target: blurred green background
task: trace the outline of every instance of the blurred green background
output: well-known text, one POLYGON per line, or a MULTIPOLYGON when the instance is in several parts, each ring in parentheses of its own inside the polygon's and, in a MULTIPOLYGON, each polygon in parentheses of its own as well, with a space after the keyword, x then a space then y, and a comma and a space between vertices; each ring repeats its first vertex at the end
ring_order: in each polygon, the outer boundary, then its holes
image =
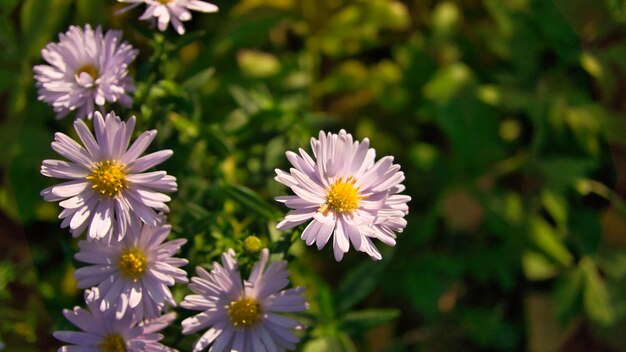
MULTIPOLYGON (((213 1, 221 8, 217 14, 194 13, 184 37, 169 30, 160 34, 138 19, 140 8, 115 16, 122 5, 112 0, 1 0, 0 5, 0 265, 0 338, 7 351, 52 351, 61 345, 50 334, 56 329, 72 329, 60 310, 82 304, 74 279, 76 240, 59 227, 57 204, 43 202, 38 191, 56 182, 39 175, 41 160, 56 157, 49 146, 56 130, 73 135, 71 117, 57 122, 50 107, 37 101, 31 66, 41 63, 40 49, 73 24, 102 24, 105 29, 117 28, 141 52, 132 70, 137 82, 133 109, 110 107, 123 117, 138 116, 138 130, 157 128, 159 133, 152 149, 171 148, 176 154, 162 167, 178 178, 179 188, 170 206, 173 236, 190 239, 180 255, 189 258, 188 273, 197 265, 207 265, 228 247, 241 251, 245 236, 258 235, 275 253, 286 252, 293 284, 306 286, 311 309, 301 319, 305 325, 299 351, 626 351, 626 299, 626 89, 626 0, 474 0, 452 1, 416 0, 269 0, 213 1), (288 191, 273 180, 275 168, 288 168, 284 151, 305 148, 320 129, 336 132, 342 127, 360 139, 368 137, 378 156, 393 155, 406 174, 406 193, 412 197, 408 225, 395 248, 384 248, 382 262, 372 262, 365 254, 352 251, 336 264, 329 249, 306 248, 295 231, 280 233, 273 228, 287 210, 272 200, 288 191)), ((167 329, 165 343, 187 352, 196 336, 181 337, 179 324, 167 329)), ((178 301, 189 291, 182 285, 173 289, 178 301)), ((179 321, 191 313, 178 310, 179 321)), ((255 256, 243 253, 242 262, 255 256)))

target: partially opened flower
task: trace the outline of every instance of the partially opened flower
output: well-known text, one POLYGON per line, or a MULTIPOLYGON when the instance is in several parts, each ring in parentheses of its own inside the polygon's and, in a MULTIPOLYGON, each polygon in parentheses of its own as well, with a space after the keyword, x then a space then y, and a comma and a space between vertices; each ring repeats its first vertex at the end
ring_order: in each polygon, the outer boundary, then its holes
POLYGON ((93 265, 77 269, 75 273, 79 288, 87 288, 95 286, 91 299, 100 301, 99 306, 101 311, 115 310, 118 318, 124 315, 127 310, 132 310, 137 319, 159 317, 166 305, 177 306, 168 286, 188 282, 186 272, 178 267, 188 264, 187 260, 173 257, 183 244, 187 242, 185 238, 164 242, 171 229, 169 225, 160 225, 155 227, 144 225, 140 233, 128 234, 119 242, 108 244, 98 241, 79 241, 80 251, 74 255, 76 259, 93 265))
POLYGON ((183 334, 189 334, 201 330, 206 330, 194 345, 194 351, 201 351, 210 346, 210 351, 216 352, 231 351, 276 351, 293 350, 299 339, 291 330, 299 327, 298 321, 280 314, 286 312, 299 312, 307 309, 307 303, 301 295, 304 289, 300 287, 284 290, 289 283, 285 261, 273 262, 266 268, 270 251, 263 248, 259 260, 252 269, 248 280, 242 282, 233 251, 222 254, 222 264, 214 263, 210 273, 199 267, 195 268, 198 276, 192 278, 189 287, 196 294, 186 296, 180 306, 186 308, 203 312, 182 321, 183 334))
MULTIPOLYGON (((64 310, 63 314, 68 320, 82 331, 57 331, 53 333, 56 338, 70 345, 59 348, 59 352, 73 351, 112 352, 124 351, 129 352, 141 352, 176 351, 161 344, 163 337, 159 332, 170 324, 175 318, 175 313, 170 313, 148 321, 138 322, 129 311, 120 318, 116 318, 114 311, 101 312, 97 307, 95 302, 88 303, 88 310, 77 306, 72 310, 64 310)), ((87 290, 85 296, 91 295, 91 291, 87 290)))
POLYGON ((148 169, 168 159, 172 154, 172 150, 163 150, 140 157, 152 141, 156 135, 156 129, 142 133, 129 148, 130 139, 135 125, 135 118, 131 117, 125 124, 112 112, 103 117, 98 111, 94 115, 95 139, 83 120, 75 120, 74 127, 84 147, 63 133, 56 133, 51 146, 58 153, 70 161, 44 160, 40 171, 45 176, 70 180, 44 189, 41 194, 46 201, 60 201, 59 205, 64 208, 59 217, 62 221, 61 227, 69 227, 75 238, 88 228, 88 238, 99 239, 111 234, 114 228, 119 239, 129 232, 134 233, 138 231, 142 222, 153 226, 157 226, 157 211, 166 212, 170 210, 165 203, 169 201, 170 197, 160 192, 172 192, 177 190, 176 179, 162 171, 144 172, 148 169))
POLYGON ((206 13, 219 11, 216 5, 200 0, 117 0, 121 2, 133 4, 122 10, 124 11, 144 3, 147 7, 143 14, 138 18, 141 20, 148 20, 152 18, 156 18, 159 31, 165 31, 169 22, 180 35, 185 34, 185 29, 182 22, 189 21, 192 17, 190 11, 198 11, 206 13))
POLYGON ((393 164, 393 157, 387 155, 375 163, 375 150, 369 147, 369 140, 355 141, 344 129, 337 134, 319 132, 319 140, 311 137, 311 145, 315 159, 311 158, 304 150, 300 149, 299 154, 289 151, 285 154, 293 166, 289 173, 276 169, 277 181, 291 188, 295 195, 277 197, 276 199, 292 209, 276 227, 280 230, 285 230, 311 220, 300 236, 309 245, 316 244, 319 249, 323 248, 332 236, 334 255, 339 262, 350 247, 350 242, 358 250, 366 253, 378 261, 382 256, 371 240, 375 238, 390 246, 395 246, 395 232, 402 232, 407 223, 404 217, 408 212, 409 196, 398 194, 406 188, 401 184, 405 177, 398 164, 393 164))
POLYGON ((88 24, 83 28, 72 25, 67 32, 59 34, 59 43, 49 43, 42 51, 42 57, 48 64, 34 66, 35 79, 38 89, 39 99, 52 106, 58 118, 62 118, 71 112, 76 111, 76 118, 91 117, 98 106, 102 110, 104 104, 118 102, 124 106, 131 106, 132 100, 128 93, 134 91, 133 78, 128 76, 128 66, 137 56, 138 51, 126 42, 122 42, 122 32, 117 30, 109 30, 103 35, 100 25, 94 30, 88 24))

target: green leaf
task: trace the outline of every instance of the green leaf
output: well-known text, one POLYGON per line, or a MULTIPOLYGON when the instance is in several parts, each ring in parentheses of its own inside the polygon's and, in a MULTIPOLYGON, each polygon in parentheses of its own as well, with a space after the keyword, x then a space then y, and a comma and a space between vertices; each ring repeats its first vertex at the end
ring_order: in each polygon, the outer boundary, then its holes
POLYGON ((404 291, 403 295, 408 299, 415 311, 430 320, 442 315, 437 305, 438 301, 454 284, 460 280, 466 269, 461 257, 434 252, 423 252, 413 258, 408 257, 408 255, 403 256, 403 260, 395 266, 400 269, 397 275, 391 276, 382 276, 387 284, 382 288, 390 295, 397 295, 398 291, 395 286, 398 285, 404 291))
MULTIPOLYGON (((26 121, 21 130, 13 130, 13 136, 17 137, 16 143, 10 155, 10 167, 7 174, 12 188, 8 190, 14 192, 13 197, 9 193, 9 199, 14 199, 15 204, 7 204, 10 210, 8 214, 14 214, 14 209, 19 214, 21 223, 28 223, 34 220, 50 220, 55 219, 56 206, 43 201, 39 193, 41 189, 58 182, 39 175, 38 170, 42 160, 53 154, 49 146, 52 135, 33 118, 26 121)), ((12 132, 9 130, 3 130, 0 135, 12 132)), ((31 112, 40 112, 39 109, 32 109, 31 112)))
POLYGON ((589 104, 581 106, 569 107, 565 110, 563 118, 572 131, 578 142, 589 154, 596 155, 600 149, 598 137, 601 129, 603 128, 602 123, 606 114, 600 105, 594 104, 589 104))
POLYGON ((215 72, 215 67, 211 67, 197 73, 181 84, 186 89, 190 91, 200 89, 208 80, 212 78, 215 72))
POLYGON ((301 351, 306 352, 333 351, 343 351, 341 341, 337 337, 333 336, 324 336, 312 340, 306 343, 301 351))
POLYGON ((533 251, 525 251, 522 256, 522 266, 526 277, 530 280, 546 280, 554 277, 560 272, 560 268, 548 259, 541 253, 533 251))
POLYGON ((585 311, 590 318, 596 322, 604 325, 608 325, 614 321, 615 316, 607 288, 599 274, 596 266, 590 257, 585 257, 580 261, 580 266, 584 274, 585 279, 584 284, 584 293, 583 300, 585 311))
POLYGON ((268 78, 280 72, 281 68, 281 62, 272 54, 254 50, 248 50, 244 49, 239 51, 237 55, 237 61, 239 66, 244 74, 245 75, 256 78, 268 78))
POLYGON ((626 253, 620 248, 613 248, 613 249, 604 254, 603 256, 597 259, 597 264, 601 271, 605 274, 612 279, 616 279, 620 281, 620 282, 624 282, 624 278, 626 277, 626 253))
POLYGON ((445 101, 451 98, 471 81, 472 77, 472 72, 470 68, 461 63, 454 63, 440 69, 423 88, 423 92, 426 97, 434 100, 445 101))
POLYGON ((199 128, 198 123, 189 119, 185 116, 181 115, 177 113, 171 113, 168 115, 168 119, 172 124, 176 130, 180 133, 182 138, 183 137, 185 141, 192 138, 196 138, 199 134, 199 128))
POLYGON ((67 10, 71 5, 72 0, 25 0, 21 9, 21 27, 25 44, 28 51, 27 54, 30 57, 37 57, 40 50, 52 37, 56 33, 63 16, 67 14, 67 10))
POLYGON ((592 76, 597 79, 602 77, 604 73, 604 69, 601 62, 593 53, 589 52, 583 52, 580 57, 580 64, 583 69, 592 76))
POLYGON ((454 3, 445 1, 438 4, 432 14, 432 26, 433 30, 437 36, 447 36, 457 29, 460 23, 461 15, 459 7, 454 3))
POLYGON ((356 352, 358 351, 354 343, 348 334, 344 333, 345 332, 341 332, 337 335, 341 343, 344 351, 347 352, 356 352))
POLYGON ((318 284, 317 302, 319 306, 321 320, 327 323, 334 322, 336 314, 333 299, 333 294, 329 287, 325 284, 318 284))
POLYGON ((544 220, 538 217, 532 217, 529 222, 530 239, 536 247, 542 251, 553 260, 567 267, 573 263, 573 258, 566 246, 564 244, 562 240, 551 226, 544 220))
POLYGON ((544 158, 541 162, 539 166, 546 180, 547 186, 555 191, 560 192, 574 185, 577 180, 587 175, 590 170, 595 166, 597 162, 595 159, 585 158, 563 157, 557 158, 544 158))
MULTIPOLYGON (((597 209, 587 208, 589 209, 577 209, 576 213, 571 218, 568 223, 569 232, 568 233, 568 238, 571 242, 576 244, 577 253, 581 255, 595 255, 598 251, 603 240, 602 229, 611 226, 604 221, 610 221, 611 213, 606 213, 602 216, 599 216, 597 209)), ((605 237, 604 241, 608 242, 605 237)))
POLYGON ((300 236, 300 231, 293 231, 289 237, 289 232, 280 232, 278 236, 274 237, 271 237, 272 247, 270 249, 272 253, 287 253, 293 244, 297 241, 300 236))
POLYGON ((483 348, 478 350, 502 350, 507 351, 514 350, 519 340, 519 331, 505 317, 503 305, 496 303, 487 308, 478 308, 474 307, 462 309, 460 313, 464 328, 469 338, 483 348))
POLYGON ((106 5, 108 5, 106 0, 75 0, 76 8, 76 23, 89 23, 95 26, 97 24, 105 22, 105 18, 107 11, 106 5))
POLYGON ((280 167, 281 162, 283 162, 286 148, 287 149, 284 137, 280 136, 274 138, 267 143, 265 148, 264 167, 267 170, 273 170, 276 168, 280 167))
POLYGON ((337 300, 336 305, 339 312, 346 312, 363 299, 375 288, 389 261, 391 255, 385 255, 381 261, 369 261, 364 262, 349 272, 346 277, 342 280, 340 285, 336 291, 337 300))
POLYGON ((185 97, 184 91, 178 83, 172 80, 164 79, 160 81, 155 86, 151 92, 155 94, 152 98, 175 97, 185 97))
POLYGON ((555 288, 553 292, 553 301, 555 306, 555 310, 562 324, 565 324, 572 318, 578 314, 582 303, 584 276, 583 271, 577 266, 571 270, 571 271, 559 278, 555 284, 555 288))
POLYGON ((550 215, 555 221, 560 229, 564 229, 567 222, 567 204, 565 198, 560 194, 558 194, 547 189, 545 189, 541 194, 541 200, 542 204, 550 215))
POLYGON ((400 315, 400 311, 397 309, 370 309, 351 312, 346 314, 342 321, 342 329, 350 334, 355 334, 362 333, 381 324, 392 320, 396 318, 400 315))
POLYGON ((271 206, 254 191, 242 185, 231 184, 227 184, 225 188, 229 196, 230 196, 243 206, 264 217, 270 219, 275 219, 278 215, 271 206))
POLYGON ((614 145, 618 145, 622 147, 626 147, 626 121, 620 116, 613 115, 607 114, 605 122, 605 127, 603 131, 606 135, 606 138, 609 143, 614 145))
POLYGON ((200 137, 206 140, 209 149, 215 153, 223 158, 227 158, 229 156, 233 153, 232 149, 230 145, 226 139, 223 133, 218 127, 210 125, 203 124, 200 137))

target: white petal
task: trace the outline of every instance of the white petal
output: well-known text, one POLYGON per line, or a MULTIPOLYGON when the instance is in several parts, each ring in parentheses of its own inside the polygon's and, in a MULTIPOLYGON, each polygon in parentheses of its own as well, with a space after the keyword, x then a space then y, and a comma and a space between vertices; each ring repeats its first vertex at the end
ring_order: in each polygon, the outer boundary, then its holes
POLYGON ((218 7, 216 5, 202 1, 196 0, 190 0, 187 5, 187 8, 197 11, 206 12, 204 13, 214 12, 218 11, 218 7))
POLYGON ((55 160, 47 159, 42 162, 41 172, 44 176, 57 178, 62 179, 70 179, 85 178, 89 171, 88 169, 81 167, 73 163, 60 160, 55 160))
POLYGON ((149 154, 134 160, 127 165, 128 171, 130 173, 139 173, 144 171, 152 167, 161 163, 170 158, 173 154, 173 150, 162 150, 157 152, 149 154))
MULTIPOLYGON (((324 223, 320 228, 316 239, 316 243, 318 250, 320 250, 325 246, 329 239, 335 227, 334 224, 324 223)), ((314 220, 312 221, 316 221, 318 220, 314 220)))
POLYGON ((62 198, 67 198, 72 197, 80 193, 86 189, 90 188, 90 184, 87 180, 77 180, 69 181, 50 187, 50 193, 54 196, 62 198))
POLYGON ((349 249, 349 242, 347 237, 344 231, 342 221, 337 221, 334 233, 334 238, 333 249, 336 261, 341 261, 343 256, 349 249))
POLYGON ((98 205, 94 213, 89 229, 88 233, 89 237, 98 239, 102 238, 108 234, 112 227, 113 223, 113 205, 112 201, 108 200, 101 200, 98 205))
POLYGON ((121 163, 128 164, 136 159, 145 151, 156 136, 156 130, 150 130, 152 131, 147 131, 141 134, 135 141, 131 146, 127 152, 121 157, 121 163))

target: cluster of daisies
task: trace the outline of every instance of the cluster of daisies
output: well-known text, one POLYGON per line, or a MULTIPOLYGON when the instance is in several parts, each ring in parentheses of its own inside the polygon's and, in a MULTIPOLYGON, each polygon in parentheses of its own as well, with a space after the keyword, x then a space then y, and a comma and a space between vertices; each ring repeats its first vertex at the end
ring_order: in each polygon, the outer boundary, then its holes
MULTIPOLYGON (((41 51, 48 64, 35 66, 34 71, 40 99, 52 106, 58 118, 75 113, 74 127, 78 141, 61 132, 56 133, 51 148, 65 160, 44 160, 40 170, 44 176, 66 180, 43 190, 41 194, 45 201, 59 202, 61 227, 68 228, 74 237, 86 236, 78 242, 79 251, 73 257, 83 265, 74 272, 78 287, 84 290, 85 307, 64 311, 65 317, 81 331, 56 331, 53 336, 66 343, 59 351, 173 351, 161 343, 163 336, 160 332, 177 319, 172 309, 178 305, 169 289, 176 284, 186 284, 193 293, 183 298, 180 307, 200 312, 182 321, 182 334, 202 333, 193 346, 194 351, 282 351, 294 349, 299 338, 294 332, 301 327, 298 321, 284 314, 307 310, 303 287, 290 288, 286 261, 270 261, 269 249, 263 248, 247 279, 242 278, 233 249, 222 254, 220 263, 214 262, 210 272, 199 266, 190 281, 182 268, 189 261, 174 256, 187 241, 183 239, 168 240, 172 228, 167 224, 169 193, 177 191, 177 179, 165 172, 151 170, 172 156, 171 149, 145 153, 156 136, 157 130, 144 131, 133 140, 136 119, 133 115, 124 121, 112 111, 105 113, 105 105, 116 102, 132 107, 133 78, 129 76, 129 66, 138 53, 116 30, 107 31, 87 25, 83 28, 73 26, 41 51)), ((377 239, 390 246, 395 245, 396 234, 405 228, 409 197, 402 194, 404 174, 389 155, 377 161, 368 139, 356 141, 343 129, 337 134, 320 132, 319 137, 311 139, 312 156, 302 149, 285 153, 293 167, 287 172, 276 169, 276 180, 290 188, 295 195, 277 197, 277 201, 292 209, 276 227, 284 231, 307 222, 301 237, 309 245, 315 243, 319 250, 331 240, 335 258, 339 262, 351 246, 377 260, 382 257, 372 240, 377 239)), ((199 0, 119 0, 134 7, 145 3, 147 7, 141 19, 155 18, 161 31, 171 22, 178 34, 185 32, 181 22, 191 19, 190 10, 209 12, 218 10, 215 6, 199 0)))

